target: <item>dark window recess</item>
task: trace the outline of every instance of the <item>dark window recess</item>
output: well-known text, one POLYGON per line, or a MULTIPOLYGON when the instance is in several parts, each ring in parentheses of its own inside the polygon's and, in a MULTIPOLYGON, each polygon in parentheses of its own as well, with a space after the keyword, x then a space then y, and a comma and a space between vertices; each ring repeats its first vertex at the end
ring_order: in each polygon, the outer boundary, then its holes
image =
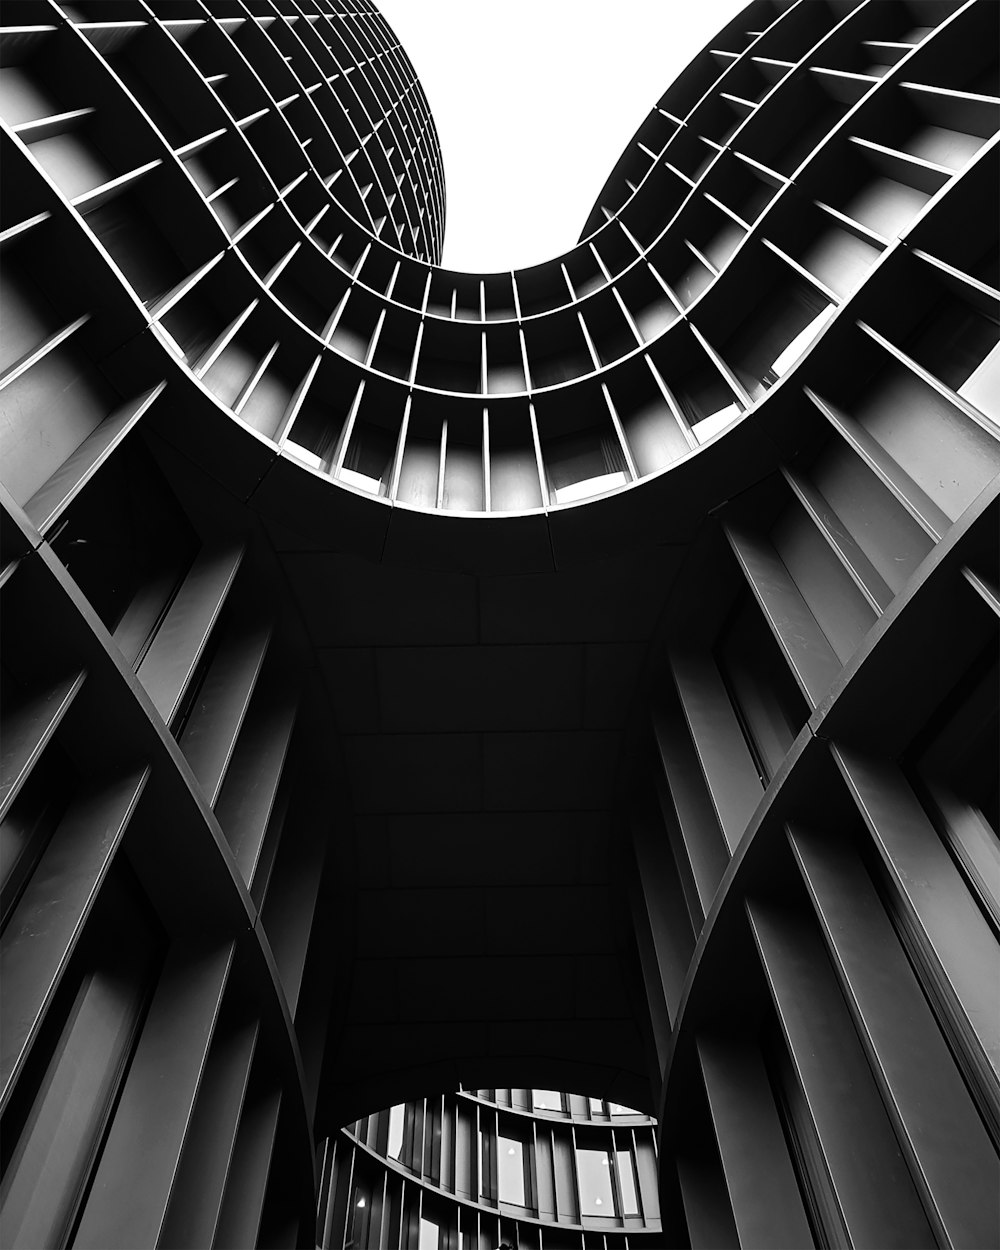
POLYGON ((940 835, 969 884, 988 921, 1000 934, 1000 892, 997 887, 997 872, 1000 861, 1000 779, 996 763, 1000 756, 1000 719, 996 703, 996 691, 1000 685, 1000 662, 992 645, 976 659, 949 699, 907 753, 908 773, 940 835))
POLYGON ((481 1164, 480 1183, 480 1196, 483 1202, 493 1206, 497 1206, 498 1198, 498 1189, 496 1155, 496 1140, 491 1132, 480 1129, 480 1160, 481 1164))
POLYGON ((741 382, 755 401, 788 371, 807 349, 834 310, 830 302, 804 282, 789 281, 777 286, 759 300, 753 312, 734 333, 722 351, 731 362, 741 382))
POLYGON ((850 1243, 816 1129, 800 1082, 794 1068, 778 1023, 773 1018, 764 1028, 761 1038, 761 1048, 784 1134, 816 1246, 846 1245, 850 1243), (835 1229, 839 1235, 829 1236, 829 1230, 835 1229))
POLYGON ((169 727, 172 735, 176 741, 181 742, 186 727, 198 704, 202 689, 217 654, 225 631, 217 626, 212 632, 203 650, 196 667, 169 727))
POLYGON ((992 302, 973 293, 976 299, 964 298, 941 285, 939 297, 903 344, 904 348, 917 362, 958 391, 996 347, 1000 336, 1000 322, 992 302))
POLYGON ((3 1117, 0 1150, 0 1223, 3 1245, 60 1246, 70 1244, 139 1033, 162 954, 163 936, 130 869, 119 855, 87 924, 85 934, 67 969, 3 1117))
POLYGON ((715 657, 762 782, 766 786, 776 771, 808 716, 807 705, 754 600, 747 593, 735 609, 716 646, 715 657))
POLYGON ((426 1127, 424 1145, 423 1177, 434 1185, 441 1185, 441 1108, 439 1099, 427 1101, 425 1115, 426 1127))
POLYGON ((130 662, 138 664, 198 545, 196 536, 146 449, 134 439, 104 466, 100 474, 100 491, 89 486, 69 509, 49 543, 130 662))
MULTIPOLYGON (((78 779, 76 773, 57 744, 52 742, 46 749, 0 824, 0 925, 5 925, 43 852, 66 810, 78 779)), ((15 688, 5 671, 3 677, 7 692, 15 688)))

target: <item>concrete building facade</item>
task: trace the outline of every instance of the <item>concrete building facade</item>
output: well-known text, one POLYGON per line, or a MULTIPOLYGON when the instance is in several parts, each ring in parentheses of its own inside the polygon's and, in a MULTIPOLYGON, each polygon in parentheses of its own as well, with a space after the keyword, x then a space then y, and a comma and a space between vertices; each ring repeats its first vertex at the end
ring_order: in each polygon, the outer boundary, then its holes
POLYGON ((998 509, 1000 438, 997 264, 998 6, 990 0, 754 0, 668 88, 628 146, 570 253, 525 271, 471 276, 440 268, 446 185, 434 124, 412 64, 367 0, 5 0, 0 14, 3 640, 0 1093, 2 1243, 22 1247, 348 1246, 375 1236, 337 1205, 336 1150, 384 1186, 412 1185, 418 1218, 380 1223, 378 1247, 418 1250, 422 1202, 444 1250, 729 1246, 980 1246, 997 1244, 1000 1053, 997 747, 998 509), (452 1153, 417 1159, 415 1109, 405 1113, 412 1177, 388 1147, 393 1107, 417 1108, 452 1153), (509 1203, 472 1127, 515 1144, 526 1201, 509 1203), (613 1211, 587 1207, 579 1151, 605 1150, 613 1211), (567 1091, 586 1103, 536 1108, 532 1092, 567 1091), (636 1108, 628 1145, 610 1107, 636 1108), (624 1150, 630 1151, 640 1215, 631 1213, 624 1150), (645 1169, 656 1144, 656 1202, 645 1169))

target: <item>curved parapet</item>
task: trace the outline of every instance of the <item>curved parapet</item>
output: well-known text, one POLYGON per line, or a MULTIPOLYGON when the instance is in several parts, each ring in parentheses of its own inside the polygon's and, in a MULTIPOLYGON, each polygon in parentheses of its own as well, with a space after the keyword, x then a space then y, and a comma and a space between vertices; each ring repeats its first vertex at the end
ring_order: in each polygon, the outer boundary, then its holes
MULTIPOLYGON (((670 87, 621 158, 576 248, 552 262, 508 274, 466 275, 439 269, 445 184, 434 126, 410 63, 372 5, 320 0, 6 0, 0 17, 3 297, 0 385, 4 646, 0 1241, 16 1246, 312 1245, 324 1140, 391 1184, 378 1111, 443 1090, 536 1082, 658 1112, 662 1239, 672 1245, 993 1245, 1000 1110, 996 752, 998 390, 996 5, 987 0, 755 0, 670 87)), ((544 1245, 623 1245, 631 1226, 573 1207, 571 1171, 552 1234, 520 1215, 544 1245)), ((518 1112, 447 1094, 455 1125, 518 1112)), ((485 1217, 482 1189, 470 1198, 479 1237, 509 1235, 485 1217)))

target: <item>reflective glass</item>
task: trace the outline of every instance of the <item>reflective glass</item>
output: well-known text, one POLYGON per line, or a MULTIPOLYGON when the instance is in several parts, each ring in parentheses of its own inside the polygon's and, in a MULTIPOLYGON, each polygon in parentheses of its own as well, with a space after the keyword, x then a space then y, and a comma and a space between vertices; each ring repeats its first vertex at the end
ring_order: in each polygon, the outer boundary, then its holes
POLYGON ((421 1216, 419 1231, 419 1250, 438 1250, 439 1244, 439 1226, 421 1216))
POLYGON ((399 1160, 402 1148, 404 1124, 405 1105, 399 1104, 390 1108, 387 1152, 389 1158, 399 1160))
POLYGON ((577 1163, 581 1208, 582 1215, 592 1215, 615 1216, 613 1196, 610 1157, 608 1151, 602 1150, 579 1149, 577 1153, 577 1163))
POLYGON ((543 1110, 562 1111, 563 1107, 561 1094, 553 1090, 532 1089, 532 1102, 535 1110, 543 1110))
POLYGON ((367 1187, 356 1185, 354 1190, 351 1226, 351 1239, 354 1245, 365 1245, 368 1241, 370 1214, 370 1207, 368 1199, 367 1187))
POLYGON ((716 412, 705 417, 691 426, 692 430, 699 442, 703 443, 712 437, 731 422, 741 415, 742 409, 738 403, 734 402, 716 412))
POLYGON ((771 365, 771 371, 780 379, 798 359, 836 310, 834 304, 828 304, 792 339, 771 365))
POLYGON ((351 469, 342 467, 339 476, 340 480, 349 484, 373 493, 378 494, 381 489, 381 481, 351 469))
POLYGON ((617 1150, 616 1156, 622 1200, 623 1215, 635 1215, 639 1214, 638 1202, 636 1189, 633 1157, 630 1150, 617 1150))
POLYGON ((521 1142, 501 1136, 498 1140, 498 1167, 499 1201, 520 1206, 526 1206, 525 1195, 523 1146, 521 1142))
POLYGON ((306 448, 299 445, 291 440, 286 440, 284 447, 289 453, 312 468, 322 470, 324 466, 324 461, 320 456, 306 448))
POLYGON ((627 473, 620 471, 610 473, 597 476, 554 489, 555 503, 565 503, 577 500, 627 484, 629 479, 627 473))

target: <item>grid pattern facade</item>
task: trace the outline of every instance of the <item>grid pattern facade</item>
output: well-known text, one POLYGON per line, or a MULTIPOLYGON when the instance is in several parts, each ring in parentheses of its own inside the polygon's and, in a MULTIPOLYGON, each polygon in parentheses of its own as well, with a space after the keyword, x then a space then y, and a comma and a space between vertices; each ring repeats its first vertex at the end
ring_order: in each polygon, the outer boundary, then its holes
POLYGON ((354 1122, 326 1143, 321 1164, 320 1243, 326 1250, 354 1245, 411 1244, 423 1250, 507 1245, 545 1250, 582 1246, 613 1250, 656 1244, 660 1231, 655 1122, 633 1110, 588 1097, 541 1090, 486 1090, 463 1092, 401 1104, 354 1122))
MULTIPOLYGON (((0 1092, 3 1244, 76 1247, 313 1245, 318 1194, 330 1245, 345 1245, 352 1170, 399 1203, 378 1244, 418 1250, 422 1202, 449 1250, 647 1245, 997 1245, 1000 1054, 997 736, 1000 444, 997 247, 998 6, 990 0, 756 0, 677 78, 626 149, 573 251, 528 271, 478 276, 440 270, 445 182, 434 126, 410 63, 372 4, 310 0, 5 0, 0 19, 3 294, 0 388, 3 652, 0 1092), (535 1080, 656 1112, 661 1233, 630 1229, 620 1179, 613 1227, 585 1219, 570 1164, 551 1228, 542 1227, 542 1165, 525 1172, 525 1214, 503 1210, 497 1155, 463 1205, 453 1171, 388 1158, 389 1105, 430 1106, 501 1136, 521 1111, 454 1088, 535 1080)), ((524 1113, 535 1141, 580 1143, 619 1128, 524 1113)), ((651 1220, 646 1126, 634 1136, 638 1203, 651 1220)))

